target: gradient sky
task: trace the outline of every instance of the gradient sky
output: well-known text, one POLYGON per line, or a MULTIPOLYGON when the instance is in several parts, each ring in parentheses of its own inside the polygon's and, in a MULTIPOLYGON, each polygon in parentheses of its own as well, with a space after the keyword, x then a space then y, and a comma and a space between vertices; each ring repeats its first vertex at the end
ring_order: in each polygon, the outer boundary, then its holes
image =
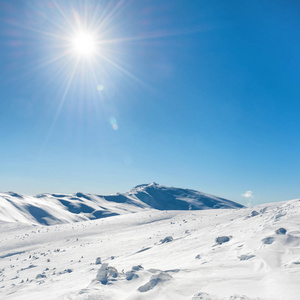
POLYGON ((17 192, 31 195, 44 192, 72 193, 77 191, 101 194, 124 192, 136 185, 154 181, 164 185, 195 189, 246 204, 251 200, 253 204, 300 198, 300 83, 300 34, 299 1, 230 1, 143 0, 123 1, 40 1, 0 1, 0 190, 17 192), (68 45, 64 39, 69 39, 73 30, 80 23, 93 30, 97 27, 102 53, 91 61, 77 60, 71 55, 65 55, 68 45))

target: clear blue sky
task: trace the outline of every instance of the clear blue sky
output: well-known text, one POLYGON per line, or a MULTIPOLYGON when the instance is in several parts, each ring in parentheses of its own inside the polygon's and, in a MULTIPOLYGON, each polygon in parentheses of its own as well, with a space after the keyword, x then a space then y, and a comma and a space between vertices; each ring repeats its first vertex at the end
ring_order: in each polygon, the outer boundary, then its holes
POLYGON ((245 204, 249 200, 240 196, 247 191, 253 191, 252 204, 300 198, 300 38, 300 1, 230 1, 143 0, 125 1, 40 1, 0 1, 0 190, 32 194, 47 192, 59 192, 70 193, 78 191, 103 194, 125 191, 136 185, 153 181, 166 185, 196 189, 245 204), (82 27, 97 33, 97 55, 90 58, 75 57, 69 50, 71 35, 82 27))

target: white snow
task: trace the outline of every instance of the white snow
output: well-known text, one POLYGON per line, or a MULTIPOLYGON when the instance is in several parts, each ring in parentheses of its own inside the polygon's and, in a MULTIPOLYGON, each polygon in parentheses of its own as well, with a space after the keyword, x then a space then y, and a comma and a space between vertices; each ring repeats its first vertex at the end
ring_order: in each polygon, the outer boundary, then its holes
MULTIPOLYGON (((149 208, 106 218, 73 223, 71 217, 64 216, 69 223, 48 226, 29 224, 27 215, 21 220, 24 210, 14 216, 18 221, 0 221, 0 299, 123 299, 134 300, 143 299, 238 300, 298 300, 300 292, 300 199, 278 203, 266 204, 253 208, 259 213, 251 216, 253 209, 181 210, 163 211, 149 208), (215 242, 217 237, 231 237, 221 244, 215 242)), ((46 205, 38 206, 37 199, 30 198, 31 203, 45 210, 46 205)), ((53 208, 54 200, 47 203, 49 209, 53 208)), ((5 204, 8 212, 12 208, 5 204)), ((1 212, 2 217, 6 214, 1 212)))
POLYGON ((118 215, 142 211, 147 209, 170 210, 197 210, 225 208, 239 208, 244 207, 237 203, 211 195, 192 190, 164 186, 154 183, 137 186, 126 193, 105 196, 79 193, 73 194, 43 194, 35 196, 26 196, 10 192, 8 193, 0 193, 0 220, 11 222, 16 221, 24 223, 32 224, 51 225, 97 219, 118 215))

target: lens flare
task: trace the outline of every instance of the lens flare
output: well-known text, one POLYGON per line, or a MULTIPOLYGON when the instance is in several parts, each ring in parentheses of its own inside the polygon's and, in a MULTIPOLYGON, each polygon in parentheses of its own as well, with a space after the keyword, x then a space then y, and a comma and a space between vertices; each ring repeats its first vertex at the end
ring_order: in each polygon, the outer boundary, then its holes
POLYGON ((111 125, 114 130, 118 130, 119 127, 118 126, 117 121, 115 117, 111 117, 110 120, 109 119, 111 125))
POLYGON ((97 89, 100 93, 101 92, 104 90, 104 85, 100 84, 98 86, 97 84, 97 89))

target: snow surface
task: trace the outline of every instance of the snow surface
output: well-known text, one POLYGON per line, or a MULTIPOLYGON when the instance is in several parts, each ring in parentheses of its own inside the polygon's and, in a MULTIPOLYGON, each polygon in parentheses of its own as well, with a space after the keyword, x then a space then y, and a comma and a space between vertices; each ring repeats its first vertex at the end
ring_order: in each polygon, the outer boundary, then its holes
MULTIPOLYGON (((106 299, 151 300, 155 299, 226 300, 299 300, 300 289, 300 199, 285 202, 262 205, 254 208, 258 214, 252 214, 253 209, 183 210, 162 211, 149 208, 130 213, 89 221, 48 226, 29 224, 25 217, 25 223, 0 221, 0 299, 106 299), (218 237, 231 237, 221 244, 216 242, 218 237), (266 239, 274 241, 265 243, 266 239)), ((46 204, 55 211, 53 201, 46 204)), ((38 207, 35 198, 31 198, 32 204, 38 207)), ((69 222, 73 220, 65 218, 69 222)))
POLYGON ((32 224, 51 225, 97 219, 118 215, 142 211, 146 209, 171 210, 197 210, 225 208, 239 208, 244 207, 237 203, 211 195, 192 190, 164 186, 154 183, 137 186, 127 193, 104 196, 89 194, 77 193, 72 195, 58 194, 43 194, 35 196, 26 196, 10 192, 8 193, 0 193, 0 221, 18 221, 24 223, 32 224))

